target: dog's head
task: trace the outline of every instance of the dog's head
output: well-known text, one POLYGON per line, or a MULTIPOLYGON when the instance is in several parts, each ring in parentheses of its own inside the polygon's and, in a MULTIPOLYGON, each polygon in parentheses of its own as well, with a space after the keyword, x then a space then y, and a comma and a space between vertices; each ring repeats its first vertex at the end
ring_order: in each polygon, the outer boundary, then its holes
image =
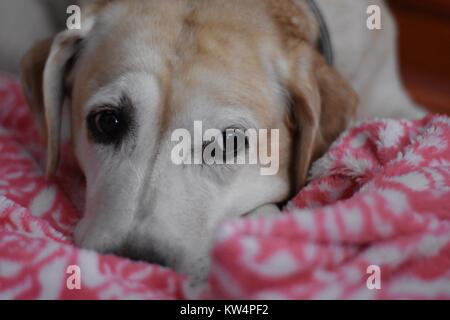
MULTIPOLYGON (((87 184, 85 213, 75 232, 75 240, 78 245, 104 252, 112 252, 165 264, 192 275, 203 275, 212 233, 220 221, 250 213, 263 205, 284 202, 304 184, 311 161, 318 157, 346 126, 355 111, 356 99, 353 91, 334 69, 328 66, 313 47, 314 31, 302 10, 288 1, 233 0, 187 1, 118 1, 102 1, 84 11, 82 30, 63 31, 54 38, 36 44, 25 57, 23 63, 23 79, 26 95, 48 142, 47 174, 52 175, 57 168, 62 104, 67 99, 71 109, 71 126, 74 152, 85 175, 87 184), (182 127, 192 133, 194 121, 202 121, 203 129, 216 128, 226 139, 233 139, 247 129, 279 129, 279 166, 275 175, 261 175, 262 163, 242 165, 175 164, 172 158, 177 142, 173 140, 173 133, 182 127)), ((248 142, 229 150, 225 146, 223 152, 234 157, 249 151, 248 142)), ((209 145, 193 138, 192 150, 201 150, 209 145)), ((266 148, 258 143, 257 150, 266 148)))

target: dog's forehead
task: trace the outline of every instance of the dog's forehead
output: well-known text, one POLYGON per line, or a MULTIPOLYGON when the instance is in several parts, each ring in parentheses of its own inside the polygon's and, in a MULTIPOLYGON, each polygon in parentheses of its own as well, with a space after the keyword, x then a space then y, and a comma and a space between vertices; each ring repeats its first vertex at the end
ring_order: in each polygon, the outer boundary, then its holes
MULTIPOLYGON (((277 87, 271 80, 275 81, 270 64, 272 52, 276 47, 275 29, 266 24, 269 20, 259 4, 252 8, 242 4, 214 1, 197 2, 202 4, 195 7, 188 5, 189 1, 123 1, 107 8, 99 15, 94 30, 87 40, 78 82, 81 91, 78 98, 81 106, 101 88, 109 85, 125 74, 136 73, 147 73, 156 79, 166 98, 167 106, 186 109, 194 105, 185 103, 191 97, 208 96, 210 101, 222 106, 229 105, 250 107, 257 115, 267 105, 277 87)), ((249 3, 254 1, 243 1, 249 3)))
POLYGON ((253 51, 258 51, 261 43, 265 43, 266 47, 273 45, 277 36, 277 32, 261 1, 248 0, 244 1, 218 1, 214 0, 204 1, 148 1, 117 1, 106 7, 98 14, 93 31, 87 42, 89 47, 94 47, 95 55, 103 61, 102 65, 114 62, 116 69, 121 67, 117 63, 119 59, 125 63, 143 64, 148 65, 153 61, 146 60, 144 64, 139 58, 149 51, 157 52, 164 57, 164 61, 155 60, 152 66, 171 64, 188 66, 196 60, 206 64, 228 64, 232 62, 238 63, 249 55, 253 51))

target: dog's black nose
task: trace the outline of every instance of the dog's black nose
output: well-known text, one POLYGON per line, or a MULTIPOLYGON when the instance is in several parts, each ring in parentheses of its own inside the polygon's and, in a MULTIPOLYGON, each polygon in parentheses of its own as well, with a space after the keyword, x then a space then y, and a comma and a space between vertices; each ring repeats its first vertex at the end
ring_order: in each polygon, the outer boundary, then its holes
POLYGON ((132 243, 127 242, 112 253, 124 257, 128 258, 135 261, 143 261, 163 266, 167 266, 167 260, 159 254, 150 246, 143 248, 132 243))

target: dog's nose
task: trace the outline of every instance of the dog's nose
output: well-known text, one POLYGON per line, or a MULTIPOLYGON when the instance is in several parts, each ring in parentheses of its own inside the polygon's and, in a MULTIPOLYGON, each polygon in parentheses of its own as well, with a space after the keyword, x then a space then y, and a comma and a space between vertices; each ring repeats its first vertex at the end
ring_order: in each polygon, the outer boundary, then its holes
POLYGON ((128 258, 135 261, 143 261, 163 266, 167 266, 167 262, 165 258, 157 252, 150 246, 143 248, 132 243, 127 242, 112 253, 124 257, 128 258))

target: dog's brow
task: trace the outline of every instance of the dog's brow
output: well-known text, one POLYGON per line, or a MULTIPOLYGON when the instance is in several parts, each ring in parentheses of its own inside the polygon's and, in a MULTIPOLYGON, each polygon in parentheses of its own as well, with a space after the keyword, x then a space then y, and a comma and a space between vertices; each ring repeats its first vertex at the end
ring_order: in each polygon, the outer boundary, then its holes
POLYGON ((124 92, 115 97, 110 97, 103 99, 99 99, 93 103, 90 104, 89 111, 90 112, 97 109, 121 109, 125 110, 130 113, 133 113, 133 109, 134 109, 133 103, 130 97, 124 92))
POLYGON ((130 98, 126 93, 122 93, 121 97, 120 98, 118 107, 125 108, 129 109, 133 108, 133 104, 130 98))
POLYGON ((159 104, 159 87, 153 76, 146 73, 136 72, 131 72, 122 75, 119 77, 100 85, 92 94, 92 96, 86 101, 85 115, 89 114, 92 110, 101 106, 109 106, 113 107, 122 105, 131 107, 135 107, 142 104, 139 102, 145 101, 154 104, 159 104), (147 94, 149 84, 152 92, 151 96, 147 94))

